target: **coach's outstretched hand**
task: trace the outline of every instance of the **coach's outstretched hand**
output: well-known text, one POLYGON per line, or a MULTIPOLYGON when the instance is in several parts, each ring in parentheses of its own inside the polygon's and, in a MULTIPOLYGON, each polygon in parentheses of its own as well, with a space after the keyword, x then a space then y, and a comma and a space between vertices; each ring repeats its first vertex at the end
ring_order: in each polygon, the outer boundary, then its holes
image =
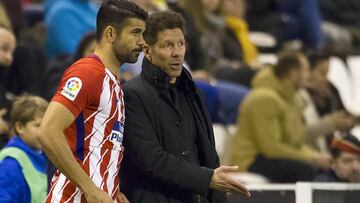
POLYGON ((240 193, 248 197, 252 196, 251 195, 249 191, 247 189, 243 184, 232 177, 229 173, 235 172, 238 170, 238 166, 220 166, 214 170, 214 173, 211 180, 210 187, 213 189, 225 192, 238 193, 240 193))

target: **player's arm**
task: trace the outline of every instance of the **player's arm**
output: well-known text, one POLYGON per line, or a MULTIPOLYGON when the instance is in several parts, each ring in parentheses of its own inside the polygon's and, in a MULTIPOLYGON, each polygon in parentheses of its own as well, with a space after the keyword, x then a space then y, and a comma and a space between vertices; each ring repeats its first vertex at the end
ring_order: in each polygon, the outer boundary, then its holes
POLYGON ((74 115, 63 105, 57 102, 51 102, 44 116, 42 121, 38 138, 47 156, 60 171, 83 191, 88 202, 113 202, 113 200, 104 192, 94 184, 76 160, 65 138, 64 131, 75 119, 74 115))

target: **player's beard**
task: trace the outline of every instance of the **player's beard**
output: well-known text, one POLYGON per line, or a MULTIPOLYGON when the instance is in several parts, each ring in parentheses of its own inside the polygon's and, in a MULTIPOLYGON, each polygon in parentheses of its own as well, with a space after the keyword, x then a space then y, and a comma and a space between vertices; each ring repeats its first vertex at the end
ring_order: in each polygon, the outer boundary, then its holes
POLYGON ((125 63, 133 63, 137 62, 139 54, 142 52, 142 47, 135 48, 128 52, 129 51, 124 51, 121 46, 115 46, 117 45, 113 46, 113 50, 118 61, 125 63))

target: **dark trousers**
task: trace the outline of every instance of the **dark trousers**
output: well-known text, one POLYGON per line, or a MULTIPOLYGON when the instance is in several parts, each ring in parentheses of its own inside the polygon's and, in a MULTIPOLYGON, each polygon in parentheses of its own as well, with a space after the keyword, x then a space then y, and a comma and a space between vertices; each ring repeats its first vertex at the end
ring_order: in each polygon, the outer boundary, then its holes
POLYGON ((294 160, 282 159, 270 159, 262 155, 258 155, 255 161, 250 167, 249 171, 263 175, 269 179, 273 182, 286 183, 293 183, 299 181, 312 181, 316 174, 316 170, 311 166, 303 162, 294 160))

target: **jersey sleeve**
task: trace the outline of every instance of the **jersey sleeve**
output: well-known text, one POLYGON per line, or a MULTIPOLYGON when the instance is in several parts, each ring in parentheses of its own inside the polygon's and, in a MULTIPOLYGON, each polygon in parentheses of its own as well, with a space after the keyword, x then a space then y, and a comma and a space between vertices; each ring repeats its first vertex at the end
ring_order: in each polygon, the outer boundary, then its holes
POLYGON ((57 102, 62 104, 71 111, 76 118, 79 114, 79 113, 83 111, 86 106, 90 104, 96 100, 100 90, 101 90, 105 72, 100 69, 96 65, 96 63, 86 61, 84 62, 78 62, 73 65, 68 69, 65 72, 58 86, 58 88, 53 98, 52 97, 52 102, 57 102))

